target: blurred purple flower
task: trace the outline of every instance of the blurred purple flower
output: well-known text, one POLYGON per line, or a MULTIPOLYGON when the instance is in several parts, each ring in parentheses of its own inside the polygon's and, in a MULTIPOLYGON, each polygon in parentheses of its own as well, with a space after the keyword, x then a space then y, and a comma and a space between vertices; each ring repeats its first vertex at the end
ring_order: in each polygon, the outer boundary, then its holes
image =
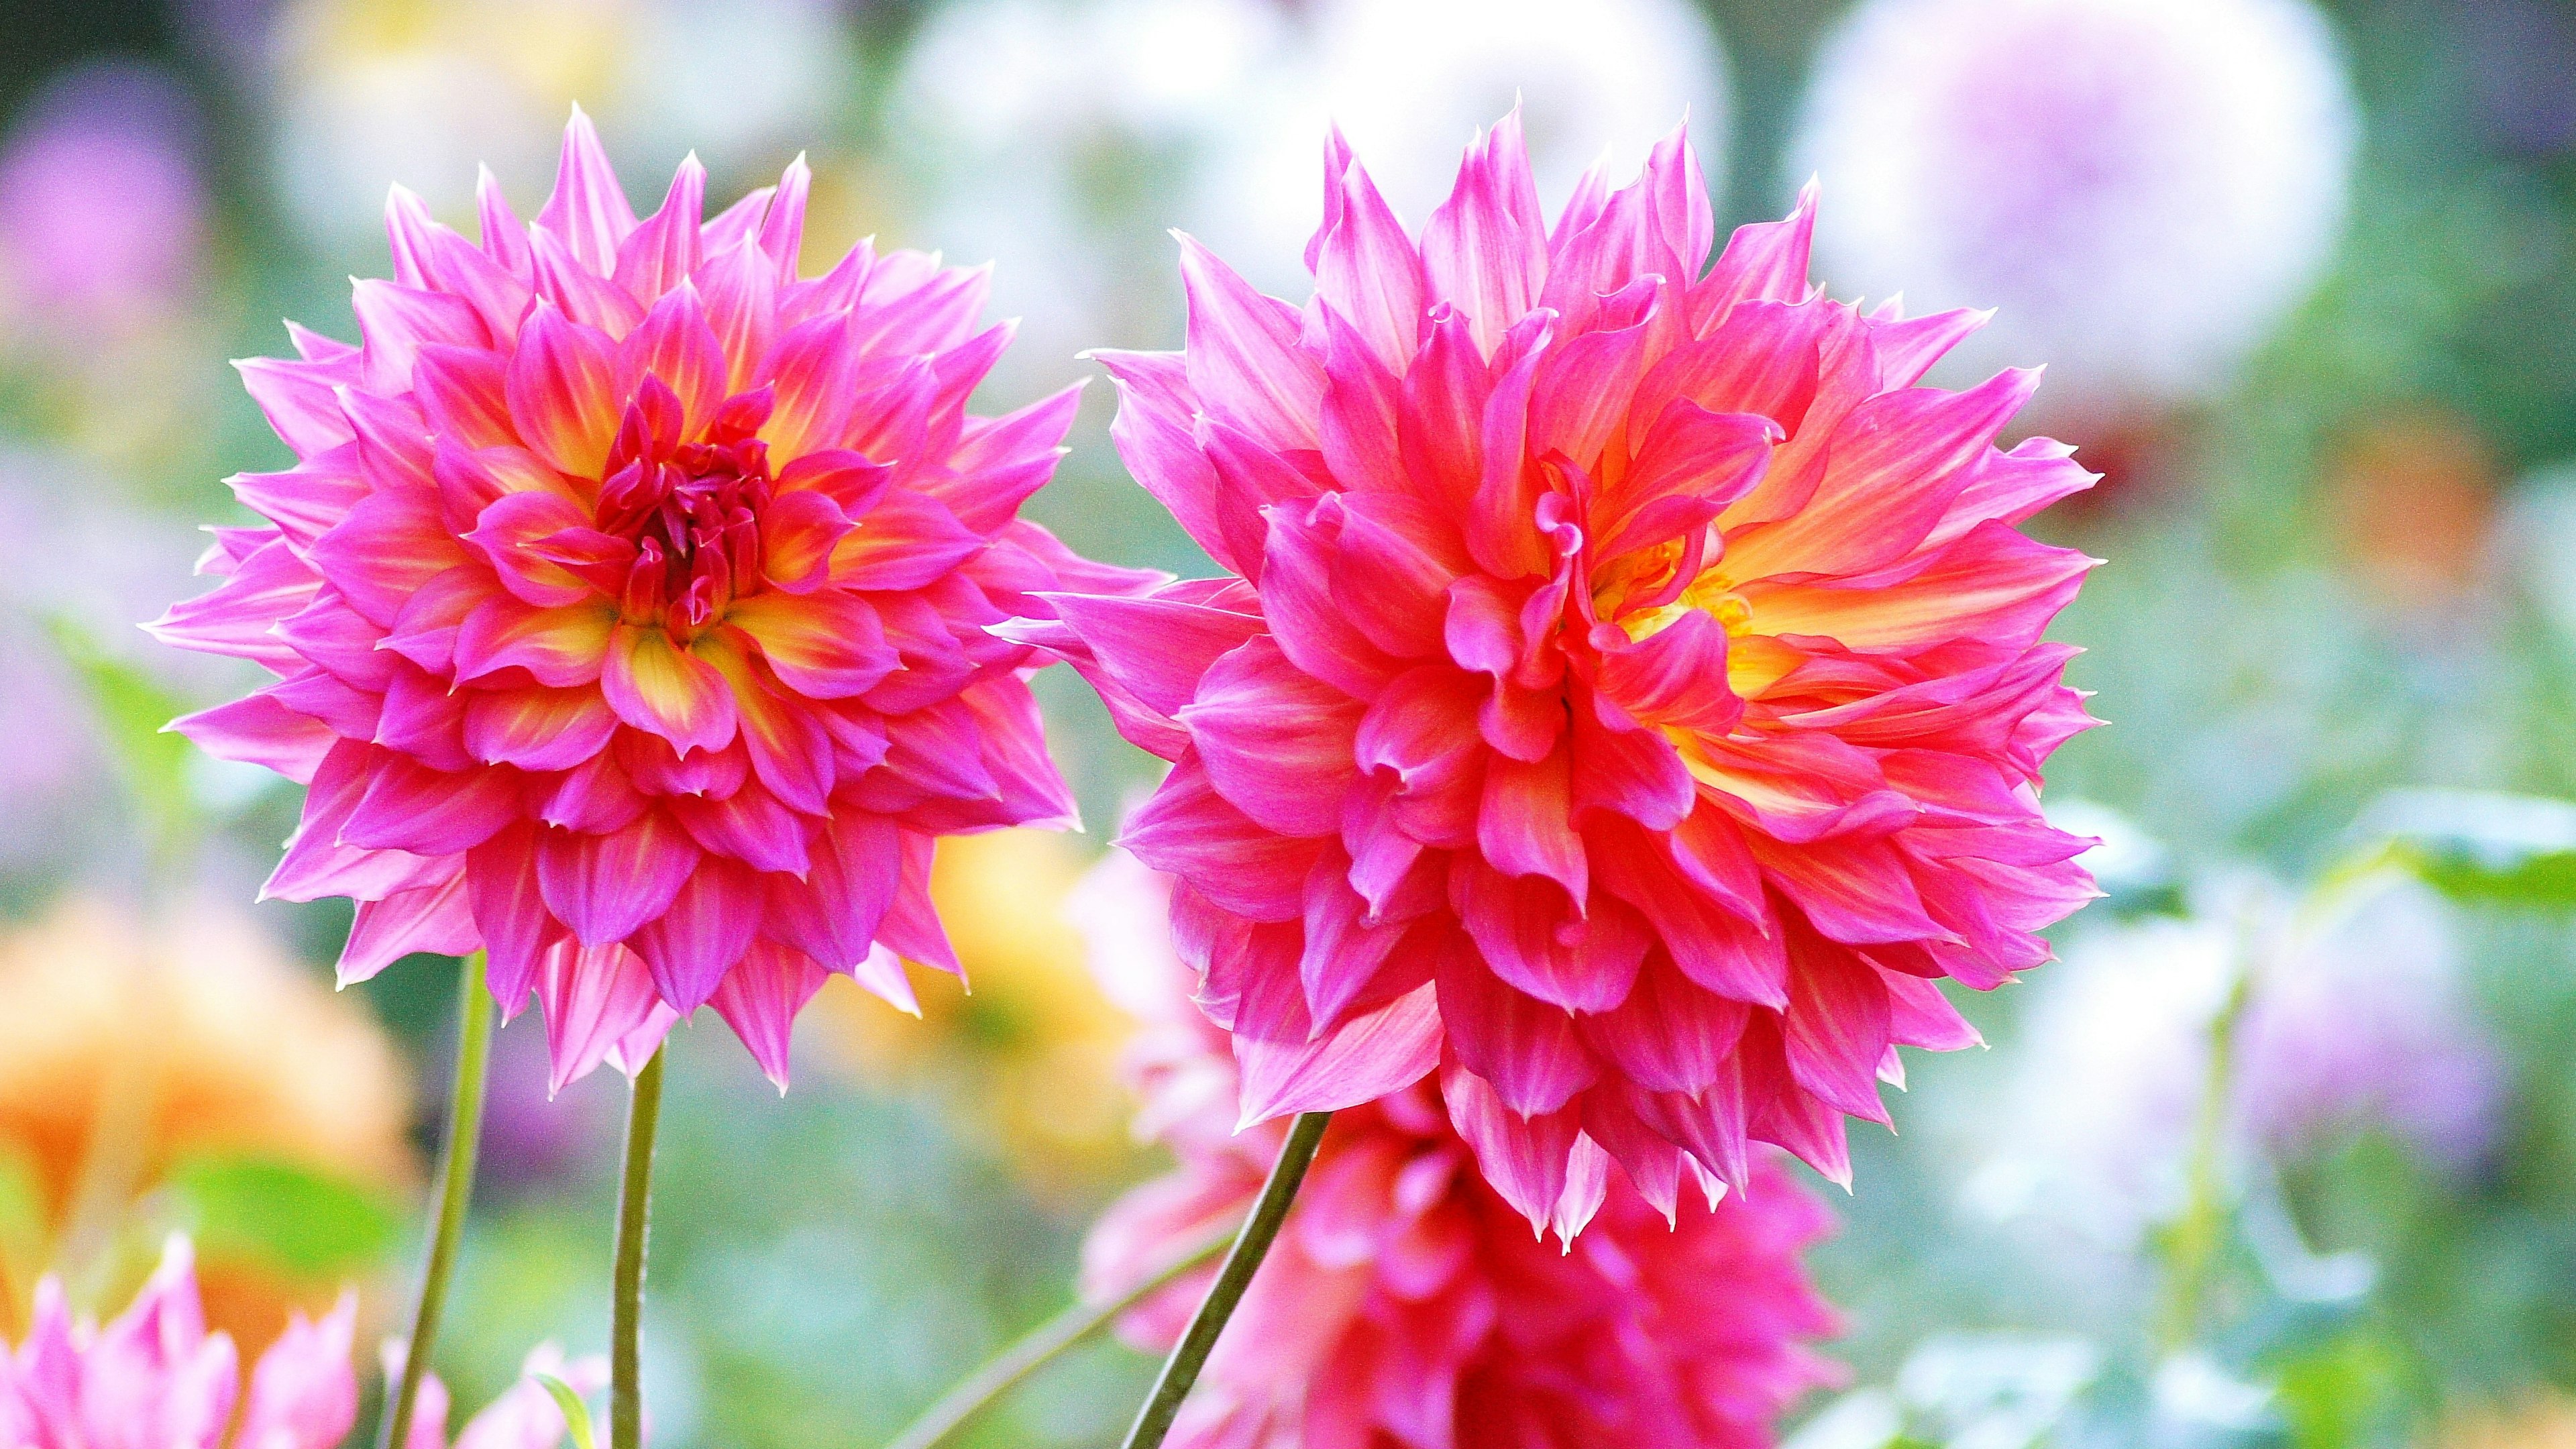
POLYGON ((501 1192, 532 1192, 562 1182, 597 1161, 600 1148, 613 1140, 618 1096, 604 1080, 586 1079, 571 1084, 557 1097, 549 1099, 549 1057, 545 1032, 535 1027, 499 1030, 493 1035, 479 1171, 484 1181, 501 1192))
POLYGON ((22 109, 0 154, 0 278, 14 307, 40 322, 67 328, 124 327, 179 307, 195 284, 206 230, 207 197, 199 169, 201 121, 192 99, 169 74, 141 63, 118 61, 83 66, 58 76, 22 109))
POLYGON ((2489 142, 2504 150, 2535 156, 2556 152, 2576 140, 2576 17, 2558 0, 2458 0, 2455 29, 2470 101, 2489 142))

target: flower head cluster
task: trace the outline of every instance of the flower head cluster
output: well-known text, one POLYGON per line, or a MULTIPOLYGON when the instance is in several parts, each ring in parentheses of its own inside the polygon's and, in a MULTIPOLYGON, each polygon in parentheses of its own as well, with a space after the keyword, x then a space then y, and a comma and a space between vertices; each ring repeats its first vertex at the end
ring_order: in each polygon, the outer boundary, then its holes
MULTIPOLYGON (((358 1301, 352 1293, 318 1323, 299 1314, 254 1367, 244 1401, 240 1358, 229 1334, 207 1331, 188 1242, 173 1238, 157 1271, 123 1314, 103 1329, 72 1320, 58 1279, 39 1285, 32 1331, 13 1353, 0 1343, 0 1443, 16 1449, 309 1449, 336 1449, 354 1428, 360 1399, 351 1353, 358 1301)), ((455 1449, 553 1449, 565 1433, 565 1421, 541 1385, 525 1380, 470 1423, 455 1442, 455 1449)), ((406 1442, 408 1449, 445 1449, 446 1391, 432 1378, 426 1384, 406 1442)), ((531 1369, 559 1376, 578 1389, 596 1388, 602 1367, 590 1361, 566 1366, 559 1355, 543 1348, 530 1359, 531 1369)))
POLYGON ((408 952, 489 949, 491 989, 506 1010, 543 1002, 558 1084, 611 1056, 636 1064, 676 1018, 711 1003, 782 1083, 789 1021, 831 971, 903 1000, 902 959, 956 969, 925 893, 934 836, 1072 816, 1020 672, 1029 654, 984 626, 1044 608, 1032 590, 1126 587, 1127 575, 1086 567, 1014 510, 1049 477, 1076 400, 1069 391, 997 420, 964 411, 1011 329, 978 327, 985 275, 862 245, 821 278, 799 277, 807 171, 702 221, 703 171, 685 161, 659 213, 637 222, 586 119, 574 115, 551 200, 524 226, 486 176, 480 245, 434 223, 406 192, 389 206, 395 278, 356 284, 357 347, 295 330, 301 360, 243 363, 248 387, 299 462, 231 481, 265 526, 221 529, 206 566, 225 582, 155 626, 169 642, 261 662, 280 682, 178 726, 218 755, 267 764, 311 786, 302 825, 266 891, 292 900, 346 894, 361 903, 340 972, 361 979, 408 952))
POLYGON ((1901 1044, 1950 1049, 1975 1039, 1935 983, 1991 987, 2048 957, 2037 931, 2090 897, 2076 838, 2046 826, 2036 803, 2041 760, 2090 721, 2060 675, 2071 650, 2040 639, 2090 561, 2027 539, 2014 525, 2091 478, 2046 439, 1999 452, 1992 441, 2037 382, 2017 371, 1955 394, 1914 383, 1979 318, 1960 312, 1910 320, 1827 300, 1806 281, 1811 198, 1783 223, 1743 228, 1710 265, 1715 223, 1685 135, 1674 133, 1625 189, 1590 176, 1552 226, 1540 213, 1515 119, 1479 140, 1417 241, 1335 138, 1307 308, 1265 298, 1186 240, 1187 350, 1105 357, 1123 392, 1115 436, 1132 471, 1232 576, 1168 585, 1142 597, 1059 597, 1062 621, 1018 627, 1084 667, 1130 738, 1175 764, 1125 836, 1137 856, 1174 876, 1173 923, 1210 1015, 1236 1035, 1246 1119, 1363 1103, 1438 1070, 1446 1109, 1501 1192, 1534 1220, 1580 1223, 1600 1150, 1619 1160, 1649 1202, 1669 1208, 1688 1167, 1742 1186, 1765 1139, 1845 1178, 1844 1114, 1886 1120, 1876 1088, 1901 1044))
MULTIPOLYGON (((1595 1150, 1582 1170, 1600 1210, 1592 1229, 1564 1249, 1544 1241, 1482 1179, 1429 1081, 1337 1116, 1298 1203, 1176 1426, 1173 1444, 1258 1449, 1302 1445, 1635 1445, 1642 1449, 1757 1449, 1772 1442, 1772 1424, 1803 1392, 1838 1376, 1807 1344, 1835 1330, 1836 1317, 1810 1286, 1799 1253, 1831 1226, 1823 1206, 1767 1156, 1752 1164, 1751 1190, 1719 1202, 1695 1192, 1659 1211, 1595 1150)), ((1188 979, 1161 920, 1163 885, 1130 858, 1112 858, 1091 881, 1083 905, 1107 984, 1147 1021, 1133 1063, 1146 1100, 1139 1126, 1175 1150, 1181 1167, 1115 1204, 1085 1245, 1086 1289, 1103 1297, 1143 1279, 1191 1241, 1244 1215, 1278 1149, 1278 1124, 1231 1137, 1233 1068, 1224 1039, 1187 1002, 1188 979)), ((1147 1299, 1122 1325, 1141 1347, 1169 1349, 1205 1290, 1204 1274, 1147 1299)))
POLYGON ((1839 221, 1821 248, 1829 271, 1847 285, 1904 289, 1919 299, 1998 306, 2000 318, 1978 353, 2043 357, 2062 370, 2051 391, 2096 409, 2187 400, 2210 393, 2316 281, 2337 239, 2360 124, 2327 20, 2305 0, 1873 0, 1857 7, 1821 50, 1796 149, 1832 186, 1839 221))

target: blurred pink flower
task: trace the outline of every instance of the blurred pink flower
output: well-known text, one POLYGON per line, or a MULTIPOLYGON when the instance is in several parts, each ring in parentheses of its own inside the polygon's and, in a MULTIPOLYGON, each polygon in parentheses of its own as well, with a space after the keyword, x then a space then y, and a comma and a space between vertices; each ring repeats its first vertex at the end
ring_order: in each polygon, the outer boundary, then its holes
POLYGON ((1551 231, 1539 213, 1515 118, 1476 144, 1417 244, 1335 136, 1324 224, 1306 253, 1319 290, 1304 311, 1259 295, 1186 238, 1187 351, 1104 356, 1123 393, 1114 435, 1132 471, 1234 578, 1176 583, 1139 598, 1058 597, 1063 621, 1011 627, 1077 661, 1131 739, 1175 764, 1125 837, 1141 859, 1176 876, 1173 923, 1212 1017, 1235 1034, 1246 1120, 1370 1101, 1438 1069, 1447 1109, 1498 1189, 1533 1220, 1581 1221, 1586 1169, 1606 1149, 1659 1208, 1674 1204, 1685 1164, 1743 1186, 1759 1138, 1847 1181, 1844 1114, 1888 1120, 1876 1090, 1900 1043, 1947 1050, 1976 1040, 1934 983, 1992 988, 2049 956, 2037 933, 2091 896, 2077 838, 2047 827, 2036 803, 2041 760, 2090 720, 2060 676, 2071 649, 2039 640, 2091 561, 2026 539, 2014 525, 2090 480, 2059 443, 1990 444, 2038 380, 2016 371, 1959 394, 1912 385, 1980 316, 1900 317, 1829 302, 1806 281, 1812 196, 1783 223, 1742 228, 1707 271, 1715 226, 1685 134, 1671 135, 1627 189, 1589 176, 1551 231))
MULTIPOLYGON (((259 1358, 243 1405, 239 1357, 229 1334, 207 1331, 188 1241, 172 1238, 158 1269, 124 1314, 104 1329, 72 1321, 59 1280, 48 1278, 37 1289, 33 1329, 13 1354, 0 1343, 0 1443, 16 1449, 223 1449, 337 1449, 355 1425, 360 1395, 351 1352, 358 1300, 352 1291, 318 1323, 296 1314, 287 1331, 259 1358)), ((543 1386, 525 1379, 466 1426, 454 1449, 555 1449, 567 1426, 543 1386)), ((407 1441, 408 1449, 446 1449, 447 1391, 434 1377, 426 1381, 407 1441)), ((541 1348, 529 1359, 529 1373, 550 1373, 585 1394, 605 1384, 605 1364, 595 1359, 568 1364, 552 1348, 541 1348)))
POLYGON ((490 988, 507 1013, 541 1000, 557 1087, 606 1060, 637 1067, 675 1019, 712 1004, 783 1088, 791 1019, 833 970, 909 1007, 903 959, 958 970, 925 890, 936 835, 1073 818, 1022 674, 1032 655, 984 626, 1048 608, 1033 591, 1129 588, 1143 577, 1085 565, 1014 510, 1051 475, 1076 399, 1071 389, 999 420, 968 416, 966 399, 1011 335, 1007 325, 977 330, 985 273, 861 246, 823 278, 798 279, 807 169, 701 223, 703 171, 684 161, 660 213, 638 224, 588 121, 575 112, 553 194, 534 225, 521 225, 487 175, 479 247, 436 223, 399 188, 388 206, 396 279, 356 283, 359 348, 294 329, 301 360, 242 363, 248 386, 299 464, 232 480, 267 526, 219 530, 205 567, 226 582, 153 626, 171 644, 257 660, 282 681, 177 726, 218 756, 265 764, 311 786, 302 826, 265 891, 292 900, 346 894, 360 901, 340 977, 362 980, 408 952, 490 950, 490 988))
MULTIPOLYGON (((1830 1214, 1767 1154, 1751 1163, 1749 1190, 1715 1203, 1716 1183, 1659 1212, 1595 1149, 1583 1154, 1580 1173, 1600 1208, 1591 1231, 1562 1249, 1546 1242, 1474 1172, 1470 1154, 1427 1080, 1337 1116, 1298 1204, 1184 1409, 1172 1443, 1237 1449, 1404 1444, 1426 1449, 1502 1444, 1547 1449, 1613 1443, 1645 1449, 1747 1449, 1772 1443, 1774 1421, 1809 1388, 1838 1381, 1839 1369, 1807 1347, 1838 1325, 1807 1279, 1799 1253, 1831 1228, 1830 1214)), ((1095 962, 1114 995, 1148 1015, 1133 1063, 1146 1114, 1138 1125, 1180 1156, 1180 1168, 1113 1205, 1085 1245, 1085 1292, 1106 1298, 1147 1277, 1174 1252, 1246 1213, 1280 1144, 1278 1123, 1230 1136, 1233 1067, 1223 1037, 1187 1004, 1189 976, 1169 945, 1135 948, 1161 927, 1165 884, 1123 855, 1104 864, 1086 888, 1080 910, 1096 936, 1095 962)), ((1203 1271, 1148 1299, 1121 1324, 1131 1341, 1158 1352, 1177 1342, 1208 1283, 1203 1271)))
POLYGON ((199 127, 194 105, 176 82, 158 70, 134 63, 106 63, 79 68, 57 79, 29 105, 0 155, 0 285, 19 309, 45 322, 68 328, 129 326, 173 310, 195 284, 205 240, 207 199, 198 171, 199 127))

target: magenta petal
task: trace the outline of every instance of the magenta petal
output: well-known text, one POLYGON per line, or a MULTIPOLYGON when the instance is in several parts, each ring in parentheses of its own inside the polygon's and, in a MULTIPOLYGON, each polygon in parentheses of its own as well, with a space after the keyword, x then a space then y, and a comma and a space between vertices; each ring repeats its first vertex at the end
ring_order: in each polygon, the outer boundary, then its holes
POLYGON ((1475 1154, 1479 1170, 1505 1201, 1529 1220, 1534 1234, 1544 1233, 1566 1191, 1570 1158, 1579 1135, 1579 1109, 1571 1105, 1532 1115, 1510 1108, 1491 1083, 1454 1058, 1441 1063, 1441 1085, 1450 1120, 1475 1154))
POLYGON ((341 986, 368 980, 401 957, 418 952, 462 956, 483 945, 468 906, 465 874, 461 869, 444 884, 411 888, 375 901, 358 902, 352 928, 336 969, 336 979, 341 986))
POLYGON ((521 782, 513 770, 483 767, 455 775, 427 768, 396 755, 380 754, 365 793, 340 827, 340 841, 362 849, 395 849, 429 856, 456 855, 477 846, 520 817, 521 782))
POLYGON ((644 959, 664 1002, 685 1017, 712 996, 727 971, 740 961, 760 929, 762 890, 758 875, 739 863, 719 857, 705 857, 691 870, 664 910, 638 927, 629 940, 629 948, 644 959))
POLYGON ((630 826, 607 835, 589 835, 548 828, 540 833, 536 855, 541 895, 547 907, 586 945, 599 946, 621 941, 666 909, 698 863, 701 853, 678 826, 660 813, 648 813, 630 826))
POLYGON ((264 766, 300 784, 310 784, 336 737, 328 727, 286 708, 264 694, 257 694, 174 720, 167 728, 182 734, 216 758, 264 766))
POLYGON ((1491 1084, 1498 1099, 1512 1111, 1526 1116, 1556 1111, 1599 1078, 1599 1065, 1582 1043, 1571 1014, 1504 984, 1471 950, 1453 949, 1445 954, 1436 972, 1440 1013, 1452 1049, 1465 1067, 1491 1084))
POLYGON ((1195 701, 1178 712, 1216 789, 1252 819, 1288 835, 1319 836, 1338 832, 1341 791, 1357 780, 1352 743, 1362 710, 1358 702, 1294 668, 1267 637, 1256 637, 1216 660, 1202 680, 1195 701))
POLYGON ((1242 1076, 1239 1127, 1295 1112, 1336 1110, 1369 1102, 1422 1078, 1439 1063, 1440 1013, 1428 983, 1383 1006, 1355 1018, 1311 1043, 1293 1044, 1237 1034, 1233 1045, 1242 1076))
POLYGON ((804 954, 768 941, 754 942, 741 961, 728 971, 708 1001, 742 1041, 771 1082, 784 1094, 789 1084, 789 1052, 794 1018, 826 982, 829 973, 804 954))
POLYGON ((618 945, 585 946, 568 939, 547 950, 536 985, 549 1044, 551 1093, 587 1075, 637 1032, 651 1029, 657 1015, 673 1019, 656 994, 648 968, 633 953, 618 945))

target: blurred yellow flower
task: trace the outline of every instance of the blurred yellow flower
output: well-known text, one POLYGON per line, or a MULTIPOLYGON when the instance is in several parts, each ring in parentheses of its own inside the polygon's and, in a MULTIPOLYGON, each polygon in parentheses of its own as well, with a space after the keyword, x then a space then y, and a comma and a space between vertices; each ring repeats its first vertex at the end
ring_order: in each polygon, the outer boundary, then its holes
POLYGON ((2510 1409, 2481 1409, 2456 1416, 2445 1425, 2437 1439, 2438 1449, 2576 1449, 2576 1398, 2554 1390, 2534 1389, 2510 1409))
MULTIPOLYGON (((362 1005, 301 970, 245 917, 222 909, 188 908, 147 924, 104 902, 79 899, 0 939, 0 1166, 16 1177, 33 1219, 0 1240, 0 1316, 19 1328, 35 1278, 48 1267, 66 1268, 75 1290, 121 1287, 147 1267, 157 1241, 148 1200, 178 1172, 212 1161, 263 1164, 365 1192, 404 1187, 416 1178, 403 1073, 391 1045, 362 1005)), ((269 1254, 249 1254, 209 1240, 200 1265, 210 1318, 253 1354, 283 1328, 289 1306, 320 1312, 340 1290, 339 1273, 298 1275, 269 1254)))
POLYGON ((1079 1191, 1121 1180, 1138 1158, 1126 1126, 1131 1104, 1116 1072, 1133 1021, 1101 995, 1084 963, 1085 943, 1065 917, 1062 903, 1088 863, 1083 852, 1063 835, 1035 830, 1009 830, 941 839, 933 870, 932 894, 972 990, 963 990, 944 972, 914 971, 924 1019, 918 1022, 837 977, 809 1009, 813 1037, 825 1060, 873 1084, 926 1088, 1011 1160, 1038 1188, 1079 1191))

